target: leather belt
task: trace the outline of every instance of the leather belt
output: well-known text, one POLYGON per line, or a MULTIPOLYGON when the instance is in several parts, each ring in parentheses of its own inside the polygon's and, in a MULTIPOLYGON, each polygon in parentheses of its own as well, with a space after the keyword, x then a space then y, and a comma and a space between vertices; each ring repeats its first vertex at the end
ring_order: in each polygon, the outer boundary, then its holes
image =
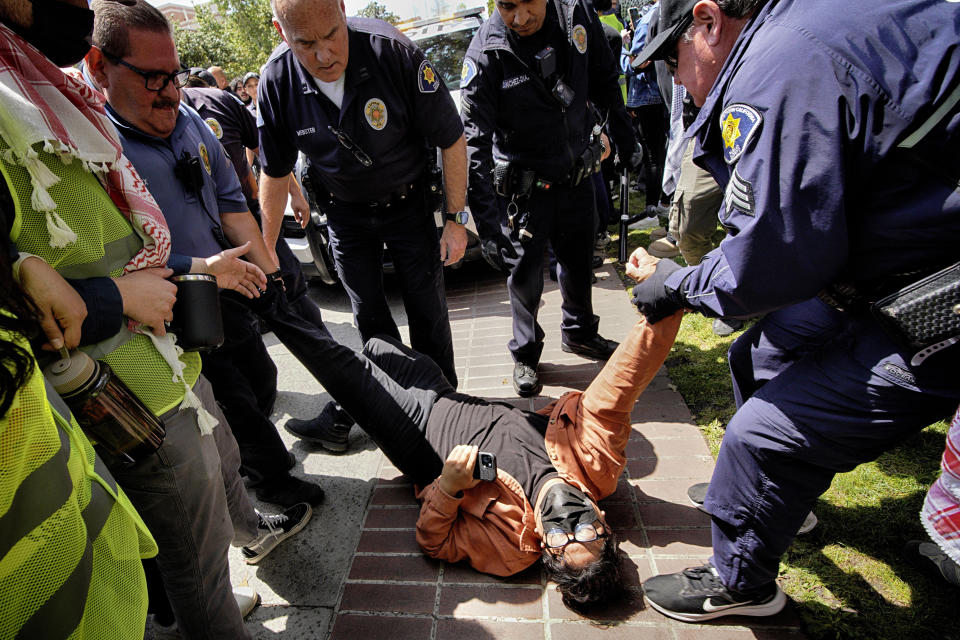
POLYGON ((331 203, 338 206, 353 207, 389 208, 393 205, 398 205, 413 197, 417 193, 417 189, 421 186, 421 181, 416 181, 402 185, 388 194, 376 200, 356 201, 346 200, 338 197, 331 192, 329 194, 331 203))

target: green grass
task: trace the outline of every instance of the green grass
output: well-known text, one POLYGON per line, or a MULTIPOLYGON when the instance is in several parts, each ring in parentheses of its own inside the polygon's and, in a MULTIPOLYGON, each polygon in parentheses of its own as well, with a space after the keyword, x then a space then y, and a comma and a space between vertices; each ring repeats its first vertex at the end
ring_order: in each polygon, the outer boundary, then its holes
MULTIPOLYGON (((927 539, 918 518, 925 493, 938 474, 947 426, 944 422, 934 424, 879 459, 837 476, 814 510, 821 524, 810 534, 798 537, 783 559, 780 568, 780 583, 792 600, 810 639, 856 638, 886 640, 914 640, 959 638, 958 592, 919 573, 899 555, 904 542, 911 539, 927 539)), ((726 355, 729 345, 742 331, 723 339, 713 334, 710 319, 690 313, 684 318, 675 344, 666 362, 671 380, 685 400, 716 458, 726 424, 735 411, 726 355)), ((649 244, 649 230, 628 232, 628 249, 649 244)), ((616 227, 609 228, 614 240, 607 252, 616 259, 616 227)), ((631 211, 641 211, 644 199, 635 197, 631 211)), ((633 282, 619 269, 626 287, 633 282)), ((717 243, 723 232, 717 231, 717 243)))

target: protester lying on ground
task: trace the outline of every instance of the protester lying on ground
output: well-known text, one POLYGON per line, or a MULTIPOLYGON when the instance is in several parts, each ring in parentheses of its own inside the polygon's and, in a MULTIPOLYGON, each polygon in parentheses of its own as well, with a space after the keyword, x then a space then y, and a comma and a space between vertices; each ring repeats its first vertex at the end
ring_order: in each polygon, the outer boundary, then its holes
MULTIPOLYGON (((682 315, 678 313, 654 326, 640 320, 585 392, 570 392, 537 413, 454 391, 436 364, 388 337, 370 339, 363 349, 370 375, 357 381, 364 401, 345 407, 397 467, 415 482, 422 505, 417 525, 417 541, 428 555, 452 562, 467 560, 476 570, 505 577, 521 571, 542 559, 569 607, 583 608, 609 598, 621 588, 616 540, 597 502, 613 493, 626 461, 624 453, 631 431, 630 414, 637 397, 658 371, 673 343, 682 315), (472 472, 479 453, 496 455, 496 478, 486 483, 475 479, 472 472)), ((628 271, 642 279, 643 275, 635 262, 628 271)))

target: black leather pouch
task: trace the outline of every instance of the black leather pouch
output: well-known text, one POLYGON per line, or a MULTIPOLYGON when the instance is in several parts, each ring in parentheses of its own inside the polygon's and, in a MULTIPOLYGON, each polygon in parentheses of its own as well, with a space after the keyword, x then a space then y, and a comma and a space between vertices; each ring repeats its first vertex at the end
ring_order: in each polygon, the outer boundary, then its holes
POLYGON ((907 286, 883 298, 872 305, 871 310, 886 330, 914 349, 925 350, 939 345, 948 346, 960 338, 960 261, 907 286))

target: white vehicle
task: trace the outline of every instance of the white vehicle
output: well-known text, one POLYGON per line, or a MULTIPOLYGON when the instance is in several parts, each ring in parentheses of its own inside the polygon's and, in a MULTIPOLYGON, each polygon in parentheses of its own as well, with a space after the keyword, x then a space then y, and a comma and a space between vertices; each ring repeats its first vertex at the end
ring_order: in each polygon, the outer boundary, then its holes
MULTIPOLYGON (((484 20, 486 10, 484 6, 455 12, 452 16, 401 23, 396 26, 419 46, 437 71, 444 79, 458 109, 460 105, 459 84, 463 59, 474 34, 484 20)), ((299 226, 289 208, 285 215, 282 228, 283 237, 300 261, 305 275, 309 278, 316 278, 329 285, 337 284, 338 279, 329 245, 329 238, 326 217, 315 204, 316 200, 311 197, 311 185, 306 175, 304 158, 301 153, 296 170, 311 208, 310 221, 305 230, 299 226)), ((467 224, 468 243, 463 261, 475 260, 481 257, 480 244, 472 214, 467 224)), ((434 214, 438 229, 442 229, 444 223, 443 212, 438 209, 434 214)), ((386 271, 392 271, 393 267, 389 252, 385 252, 384 267, 386 271)))

